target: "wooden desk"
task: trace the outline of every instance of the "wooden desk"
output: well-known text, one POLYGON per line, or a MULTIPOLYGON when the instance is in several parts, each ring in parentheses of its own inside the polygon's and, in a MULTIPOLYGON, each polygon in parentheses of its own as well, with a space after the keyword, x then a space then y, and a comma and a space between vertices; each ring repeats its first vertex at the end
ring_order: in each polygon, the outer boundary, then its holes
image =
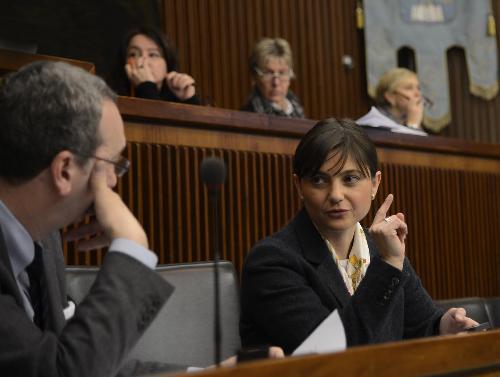
POLYGON ((46 55, 28 53, 9 50, 4 49, 0 49, 0 77, 7 73, 14 71, 25 65, 26 65, 35 61, 45 60, 52 61, 60 61, 77 66, 91 73, 95 73, 95 67, 93 63, 78 60, 46 55))
MULTIPOLYGON (((477 334, 468 334, 464 336, 438 337, 378 345, 351 348, 341 353, 299 357, 248 363, 237 367, 203 371, 196 374, 201 377, 270 377, 285 376, 289 377, 364 376, 404 377, 417 376, 500 376, 500 330, 477 334)), ((178 374, 176 376, 183 376, 192 374, 178 374)))
MULTIPOLYGON (((127 153, 132 161, 132 168, 119 185, 119 192, 147 229, 152 249, 158 253, 161 264, 211 259, 210 223, 206 192, 199 179, 199 165, 204 156, 214 154, 225 159, 229 176, 222 192, 221 209, 221 253, 223 258, 231 260, 239 272, 246 253, 256 241, 278 230, 294 215, 300 205, 291 180, 293 153, 300 138, 315 122, 308 120, 288 119, 221 109, 120 97, 119 107, 126 124, 126 132, 129 142, 127 153)), ((429 291, 435 299, 468 296, 500 296, 500 255, 497 251, 500 239, 500 146, 465 142, 441 137, 422 137, 367 130, 377 146, 381 163, 382 183, 369 219, 388 193, 395 193, 394 212, 402 210, 406 215, 410 230, 406 252, 429 291)), ((101 253, 76 254, 68 252, 69 264, 100 264, 101 253)))

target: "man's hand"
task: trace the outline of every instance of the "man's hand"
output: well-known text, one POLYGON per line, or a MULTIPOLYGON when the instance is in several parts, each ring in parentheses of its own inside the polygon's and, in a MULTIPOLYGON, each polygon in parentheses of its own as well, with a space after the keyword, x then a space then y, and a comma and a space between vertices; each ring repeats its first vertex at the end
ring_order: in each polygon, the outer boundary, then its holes
POLYGON ((148 242, 147 237, 142 227, 134 216, 123 202, 117 193, 113 191, 108 183, 109 173, 107 170, 104 162, 97 162, 94 167, 90 180, 90 186, 94 196, 94 203, 95 219, 88 224, 85 224, 69 232, 65 238, 68 241, 77 241, 77 250, 81 251, 92 250, 109 245, 113 239, 119 238, 123 238, 134 241, 148 249, 148 242))

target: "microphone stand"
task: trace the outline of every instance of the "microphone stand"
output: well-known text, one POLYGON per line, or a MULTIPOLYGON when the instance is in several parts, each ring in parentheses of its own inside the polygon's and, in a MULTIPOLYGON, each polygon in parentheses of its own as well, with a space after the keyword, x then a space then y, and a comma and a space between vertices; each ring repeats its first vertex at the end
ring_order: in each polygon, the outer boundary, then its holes
POLYGON ((219 191, 225 180, 226 174, 225 164, 223 160, 212 156, 202 160, 200 171, 202 180, 207 186, 209 196, 210 208, 213 221, 211 225, 212 241, 214 265, 214 331, 215 353, 215 365, 219 368, 221 360, 221 329, 220 306, 220 293, 219 270, 220 257, 219 250, 219 237, 218 220, 219 216, 218 203, 219 191))
POLYGON ((212 185, 216 187, 209 187, 210 203, 213 221, 211 227, 213 252, 214 270, 214 322, 215 320, 214 327, 215 365, 219 368, 221 360, 221 329, 220 306, 220 292, 219 269, 220 258, 219 245, 218 219, 219 215, 218 203, 219 189, 218 185, 212 185))

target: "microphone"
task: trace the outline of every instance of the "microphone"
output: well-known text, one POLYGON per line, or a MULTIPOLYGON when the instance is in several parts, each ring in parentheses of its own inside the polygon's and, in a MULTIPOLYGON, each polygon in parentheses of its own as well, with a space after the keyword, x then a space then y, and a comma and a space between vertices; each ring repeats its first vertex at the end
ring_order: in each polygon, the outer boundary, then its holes
POLYGON ((222 185, 225 181, 226 175, 226 169, 224 161, 216 157, 208 157, 204 158, 201 164, 200 173, 202 182, 207 185, 209 196, 213 199, 217 200, 218 193, 222 185))
POLYGON ((223 160, 215 157, 207 157, 201 162, 200 173, 202 182, 206 185, 208 190, 211 213, 212 217, 211 228, 214 268, 214 333, 215 355, 215 365, 220 366, 221 358, 221 320, 220 316, 219 269, 219 262, 220 258, 219 249, 218 202, 219 193, 223 183, 225 182, 226 174, 226 168, 223 160))

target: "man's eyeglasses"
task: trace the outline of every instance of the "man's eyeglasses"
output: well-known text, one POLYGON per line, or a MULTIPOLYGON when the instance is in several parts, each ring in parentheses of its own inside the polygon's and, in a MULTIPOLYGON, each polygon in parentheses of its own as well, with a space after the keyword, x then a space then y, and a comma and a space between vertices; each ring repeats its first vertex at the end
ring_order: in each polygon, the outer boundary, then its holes
POLYGON ((260 77, 265 81, 271 81, 275 78, 279 80, 280 81, 287 81, 294 77, 294 74, 292 70, 291 70, 287 72, 270 72, 268 71, 264 72, 259 69, 260 68, 255 68, 255 71, 259 77, 260 77))
POLYGON ((115 173, 118 178, 122 177, 123 175, 127 173, 130 167, 130 161, 126 158, 122 156, 121 156, 120 160, 116 161, 114 161, 96 156, 89 156, 89 158, 93 158, 97 160, 106 162, 111 164, 115 166, 114 167, 115 173))

